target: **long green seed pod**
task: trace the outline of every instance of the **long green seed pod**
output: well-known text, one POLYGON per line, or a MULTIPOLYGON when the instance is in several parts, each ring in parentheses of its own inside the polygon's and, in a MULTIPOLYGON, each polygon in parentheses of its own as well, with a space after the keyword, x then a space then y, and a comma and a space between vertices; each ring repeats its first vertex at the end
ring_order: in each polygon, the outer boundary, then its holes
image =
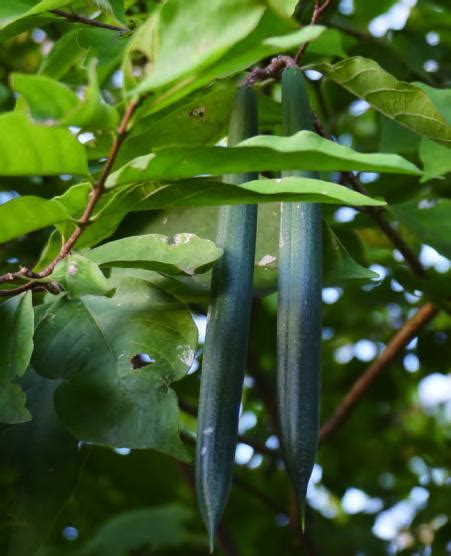
MULTIPOLYGON (((253 205, 225 206, 220 208, 217 235, 217 244, 224 248, 224 255, 213 270, 211 299, 208 316, 203 358, 199 406, 196 452, 196 488, 199 507, 209 535, 211 551, 213 550, 215 534, 230 492, 237 439, 239 409, 241 400, 250 321, 257 218, 257 207, 253 205)), ((240 88, 237 93, 232 111, 229 133, 229 145, 233 145, 257 133, 257 111, 255 94, 251 88, 240 88)), ((239 184, 256 178, 255 174, 240 174, 227 177, 229 183, 239 184)))
MULTIPOLYGON (((288 473, 295 487, 300 504, 302 528, 304 528, 306 491, 316 457, 319 429, 320 367, 322 272, 321 205, 313 203, 281 203, 281 209, 278 293, 277 355, 278 366, 277 375, 278 410, 281 433, 281 443, 288 473)), ((282 106, 284 135, 290 135, 302 129, 313 130, 313 118, 302 73, 296 66, 284 70, 282 77, 282 106)), ((286 175, 317 177, 315 173, 291 172, 286 175)))

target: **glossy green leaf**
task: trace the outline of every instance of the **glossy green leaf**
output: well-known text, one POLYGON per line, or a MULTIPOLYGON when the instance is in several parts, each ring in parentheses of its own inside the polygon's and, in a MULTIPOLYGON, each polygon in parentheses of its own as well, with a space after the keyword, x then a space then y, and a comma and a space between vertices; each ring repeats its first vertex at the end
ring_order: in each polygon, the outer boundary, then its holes
POLYGON ((177 179, 206 174, 217 175, 242 172, 296 170, 342 171, 362 170, 380 172, 415 174, 422 174, 414 165, 400 156, 381 153, 359 153, 350 148, 325 139, 310 131, 301 131, 290 137, 260 136, 246 140, 236 147, 177 147, 158 150, 154 153, 142 156, 130 162, 109 177, 107 187, 153 179, 177 179))
POLYGON ((34 316, 31 292, 27 292, 6 300, 0 306, 0 422, 12 424, 21 423, 31 420, 31 415, 25 406, 26 400, 26 395, 18 384, 11 383, 15 378, 24 374, 29 364, 33 348, 34 316))
POLYGON ((177 397, 169 385, 184 376, 193 361, 197 338, 197 331, 189 311, 175 299, 141 280, 118 274, 111 282, 118 289, 112 298, 89 296, 76 300, 61 299, 47 309, 35 332, 35 350, 33 356, 33 365, 42 376, 55 379, 64 379, 64 383, 56 391, 55 402, 58 415, 67 428, 80 439, 104 445, 135 448, 153 448, 186 460, 187 455, 178 435, 178 418, 177 397))
POLYGON ((110 0, 110 3, 112 11, 117 20, 121 23, 126 23, 124 0, 110 0))
POLYGON ((175 503, 170 505, 141 508, 127 511, 119 514, 104 523, 89 542, 81 549, 80 556, 125 556, 145 547, 152 551, 167 547, 176 547, 182 545, 188 541, 190 536, 187 529, 186 524, 192 514, 182 506, 175 503))
POLYGON ((70 4, 73 0, 42 0, 37 2, 34 0, 8 0, 0 5, 0 29, 1 29, 22 18, 38 14, 70 4))
MULTIPOLYGON (((78 246, 83 247, 92 246, 111 235, 127 213, 137 211, 168 209, 179 207, 217 206, 222 204, 271 203, 277 201, 305 201, 352 205, 357 206, 380 206, 386 204, 382 201, 376 200, 334 183, 324 181, 298 177, 269 180, 259 180, 238 186, 201 178, 171 182, 150 182, 129 186, 120 186, 105 193, 102 197, 91 224, 81 237, 78 246)), ((90 190, 89 184, 79 184, 69 189, 64 195, 50 201, 42 200, 44 208, 52 207, 53 203, 64 206, 67 214, 71 215, 72 219, 77 218, 87 203, 90 190)), ((58 210, 53 221, 49 219, 46 224, 58 224, 58 228, 65 237, 74 230, 75 223, 68 217, 64 218, 58 210)))
POLYGON ((215 246, 213 242, 202 239, 193 234, 187 233, 181 233, 170 237, 158 234, 136 236, 132 236, 104 244, 88 252, 87 257, 98 265, 110 267, 140 268, 157 271, 166 274, 184 274, 191 275, 206 272, 222 255, 223 250, 215 246))
POLYGON ((0 116, 0 175, 5 176, 50 175, 68 174, 88 176, 86 156, 84 148, 70 132, 64 129, 50 128, 32 123, 24 115, 16 113, 6 113, 0 116))
POLYGON ((48 77, 36 75, 22 74, 12 74, 10 79, 13 90, 23 96, 29 105, 31 113, 34 119, 38 120, 42 120, 47 124, 52 124, 62 120, 68 113, 72 111, 80 104, 80 100, 74 92, 66 86, 59 82, 48 77))
POLYGON ((6 556, 20 556, 36 554, 48 536, 56 518, 76 487, 82 459, 76 440, 63 430, 55 414, 53 403, 53 398, 56 382, 45 380, 29 369, 20 382, 28 398, 28 406, 33 418, 29 423, 0 427, 0 458, 2 469, 9 469, 10 473, 2 475, 2 502, 8 506, 8 519, 2 521, 2 535, 0 535, 0 551, 6 556))
POLYGON ((210 87, 203 89, 192 94, 175 104, 154 114, 148 115, 146 103, 143 103, 142 111, 137 114, 137 120, 120 150, 116 167, 119 167, 129 160, 148 153, 154 148, 180 144, 182 138, 184 144, 213 144, 225 135, 231 104, 236 91, 235 83, 224 81, 219 81, 210 87))
POLYGON ((266 0, 266 3, 277 13, 281 16, 289 18, 293 15, 298 0, 266 0))
POLYGON ((71 89, 55 80, 45 76, 21 74, 13 74, 12 79, 13 88, 23 96, 29 105, 33 118, 44 121, 46 125, 75 126, 84 129, 109 129, 117 127, 119 116, 115 109, 104 102, 100 93, 95 66, 91 63, 89 69, 89 85, 86 89, 83 101, 79 99, 71 89))
POLYGON ((62 36, 54 45, 48 56, 44 58, 40 68, 40 73, 57 80, 62 78, 82 55, 85 51, 78 39, 79 29, 74 29, 62 35, 62 36))
POLYGON ((451 88, 439 88, 433 87, 424 83, 419 82, 415 82, 415 85, 423 91, 429 97, 436 108, 451 127, 451 88))
POLYGON ((208 4, 201 0, 192 0, 188 2, 181 0, 174 0, 163 5, 160 14, 158 29, 159 40, 152 71, 148 77, 143 80, 139 87, 140 92, 155 90, 168 85, 190 74, 191 80, 197 73, 216 62, 237 42, 245 37, 255 28, 263 14, 265 8, 256 0, 217 0, 208 4), (183 29, 183 36, 179 35, 183 29))
POLYGON ((40 69, 40 73, 56 79, 63 77, 76 62, 86 56, 97 60, 97 74, 101 84, 108 78, 120 62, 122 54, 126 47, 129 39, 126 37, 107 29, 102 29, 82 25, 62 35, 44 61, 40 69))
POLYGON ((424 176, 421 181, 426 181, 433 178, 445 175, 451 171, 451 158, 449 149, 446 147, 428 139, 423 138, 420 144, 419 154, 424 166, 424 176))
MULTIPOLYGON (((126 213, 138 211, 168 209, 182 207, 216 206, 224 204, 240 204, 271 203, 277 201, 304 201, 354 205, 359 206, 380 206, 386 204, 382 201, 376 200, 334 183, 306 178, 297 177, 271 180, 259 180, 238 186, 214 181, 204 178, 200 178, 170 183, 164 182, 150 182, 131 186, 121 186, 106 193, 90 227, 82 236, 80 245, 85 246, 96 244, 114 231, 126 213)), ((58 198, 58 202, 65 205, 72 212, 78 214, 87 201, 89 187, 80 185, 68 191, 66 195, 58 198)), ((68 230, 59 228, 67 234, 68 230)))
POLYGON ((87 258, 77 253, 73 253, 66 257, 58 263, 50 278, 51 280, 56 282, 61 285, 68 294, 70 298, 77 298, 86 295, 107 295, 113 290, 108 280, 97 265, 87 258))
POLYGON ((451 259, 451 200, 447 199, 434 199, 430 200, 425 199, 418 201, 412 201, 405 203, 391 206, 391 209, 396 219, 414 235, 419 242, 428 244, 434 248, 446 257, 451 259))
POLYGON ((334 183, 303 177, 288 177, 279 179, 256 180, 239 185, 217 182, 204 178, 185 180, 166 185, 155 182, 151 182, 125 189, 123 195, 119 195, 99 213, 99 217, 103 217, 109 212, 164 209, 180 207, 209 206, 228 204, 253 204, 280 201, 293 201, 317 202, 361 206, 380 206, 386 204, 382 201, 376 200, 334 183))
POLYGON ((308 26, 295 31, 284 22, 280 20, 272 12, 266 12, 252 33, 241 40, 222 58, 210 67, 185 79, 181 86, 178 82, 168 89, 161 92, 157 92, 156 96, 150 99, 148 104, 150 112, 155 112, 169 105, 202 86, 206 85, 219 78, 223 78, 244 71, 262 59, 292 50, 298 49, 301 44, 312 41, 318 37, 325 31, 325 27, 319 26, 308 26))
POLYGON ((100 91, 95 61, 92 59, 88 69, 88 86, 86 89, 84 97, 77 110, 67 115, 62 122, 62 125, 72 125, 80 127, 83 129, 115 129, 119 122, 119 114, 114 108, 106 103, 103 98, 100 91))
POLYGON ((0 243, 26 234, 32 231, 52 225, 70 219, 70 215, 63 205, 54 199, 49 200, 33 196, 25 196, 23 197, 14 198, 6 203, 0 205, 0 220, 2 223, 0 227, 0 243))
POLYGON ((399 81, 393 76, 381 68, 375 61, 360 57, 352 57, 336 64, 325 64, 317 67, 322 72, 355 95, 366 100, 373 107, 388 117, 417 133, 444 144, 451 144, 451 127, 436 108, 432 100, 423 90, 412 84, 399 81))
POLYGON ((26 395, 19 385, 14 383, 5 383, 0 380, 0 423, 15 424, 23 423, 31 420, 32 416, 26 407, 26 395))
POLYGON ((343 42, 344 35, 336 29, 326 29, 320 36, 309 45, 309 54, 313 54, 321 56, 325 56, 336 59, 338 57, 343 58, 347 57, 343 42))
POLYGON ((33 310, 31 292, 27 292, 6 300, 0 304, 0 320, 1 324, 0 335, 0 381, 7 381, 23 374, 28 366, 33 348, 34 315, 33 310))
POLYGON ((348 280, 357 280, 368 281, 378 278, 378 274, 369 269, 362 266, 355 261, 348 252, 342 243, 333 231, 331 227, 326 224, 323 227, 323 274, 324 272, 323 280, 326 285, 332 284, 336 285, 348 280))

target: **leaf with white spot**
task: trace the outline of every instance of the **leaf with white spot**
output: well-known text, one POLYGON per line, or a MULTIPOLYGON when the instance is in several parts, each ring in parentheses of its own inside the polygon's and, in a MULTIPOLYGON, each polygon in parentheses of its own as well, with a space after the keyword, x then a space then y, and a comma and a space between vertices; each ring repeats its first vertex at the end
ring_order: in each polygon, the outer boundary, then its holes
POLYGON ((112 267, 140 268, 157 271, 168 275, 181 274, 191 275, 205 272, 210 269, 217 260, 222 256, 223 250, 215 246, 213 242, 189 233, 181 233, 172 237, 156 234, 138 236, 125 238, 107 243, 88 252, 86 256, 92 261, 101 266, 112 267))
POLYGON ((190 313, 185 306, 162 290, 116 269, 111 278, 112 285, 117 288, 114 297, 88 296, 75 300, 63 298, 43 309, 35 334, 35 350, 33 356, 33 366, 39 374, 48 378, 63 379, 55 394, 55 406, 61 422, 78 438, 101 445, 136 448, 152 448, 185 460, 188 456, 178 435, 178 412, 177 397, 170 384, 186 375, 197 344, 197 330, 190 313))

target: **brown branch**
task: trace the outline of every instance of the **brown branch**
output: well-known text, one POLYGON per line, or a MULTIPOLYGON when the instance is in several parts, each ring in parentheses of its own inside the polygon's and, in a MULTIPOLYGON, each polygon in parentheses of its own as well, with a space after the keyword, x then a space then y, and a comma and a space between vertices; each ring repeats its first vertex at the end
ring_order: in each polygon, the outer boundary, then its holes
MULTIPOLYGON (((426 271, 418 258, 414 252, 399 233, 385 218, 383 209, 379 207, 367 206, 369 207, 361 207, 360 210, 367 213, 379 227, 386 236, 399 251, 415 276, 421 278, 426 278, 426 271)), ((361 183, 357 176, 350 172, 341 172, 340 184, 349 185, 358 192, 368 196, 368 192, 361 183)), ((315 117, 315 127, 318 134, 330 140, 334 140, 331 134, 326 131, 319 120, 315 117)))
MULTIPOLYGON (((309 25, 315 25, 325 11, 331 6, 333 0, 315 0, 315 5, 311 20, 309 25)), ((306 42, 306 43, 302 44, 295 55, 294 60, 298 66, 307 48, 310 43, 306 42)))
MULTIPOLYGON (((286 55, 280 55, 271 59, 270 63, 265 68, 256 67, 251 70, 242 85, 250 86, 259 81, 266 79, 277 79, 284 68, 298 65, 309 43, 303 43, 299 49, 294 58, 286 55)), ((311 25, 315 24, 324 12, 329 8, 332 3, 332 0, 324 0, 322 3, 321 0, 315 0, 315 6, 310 23, 311 25)))
POLYGON ((381 354, 366 370, 356 381, 343 400, 332 415, 321 428, 320 435, 320 441, 324 442, 332 436, 350 415, 355 407, 373 383, 384 370, 389 366, 405 347, 438 313, 439 309, 430 303, 428 303, 421 307, 413 317, 404 324, 385 348, 381 354))
MULTIPOLYGON (((120 124, 108 157, 98 180, 90 195, 88 202, 81 217, 78 221, 78 225, 69 238, 63 245, 59 253, 42 271, 35 273, 26 268, 21 268, 19 272, 15 273, 10 273, 0 276, 0 283, 10 282, 12 277, 12 279, 27 277, 35 279, 42 279, 51 275, 56 265, 69 254, 84 230, 88 225, 94 209, 99 199, 104 192, 106 181, 111 171, 117 157, 120 149, 127 135, 129 125, 132 117, 139 104, 140 99, 133 99, 127 108, 120 124)), ((23 291, 36 289, 36 282, 31 281, 26 284, 18 288, 7 290, 0 290, 0 296, 10 296, 23 291)))
POLYGON ((106 23, 72 12, 68 12, 58 9, 50 10, 50 12, 58 16, 73 22, 80 23, 86 25, 109 30, 124 34, 130 31, 128 28, 116 26, 111 24, 106 23))
MULTIPOLYGON (((385 218, 383 209, 378 207, 368 206, 361 209, 368 214, 375 222, 386 236, 400 252, 413 273, 420 278, 426 278, 426 272, 424 268, 414 252, 401 236, 385 218)), ((353 173, 344 172, 342 174, 344 181, 350 184, 353 189, 367 196, 368 193, 359 180, 353 173)))
POLYGON ((295 61, 292 57, 284 55, 280 55, 271 59, 271 62, 264 68, 257 67, 252 69, 244 81, 243 85, 250 86, 259 81, 266 79, 277 79, 283 69, 297 65, 295 61))

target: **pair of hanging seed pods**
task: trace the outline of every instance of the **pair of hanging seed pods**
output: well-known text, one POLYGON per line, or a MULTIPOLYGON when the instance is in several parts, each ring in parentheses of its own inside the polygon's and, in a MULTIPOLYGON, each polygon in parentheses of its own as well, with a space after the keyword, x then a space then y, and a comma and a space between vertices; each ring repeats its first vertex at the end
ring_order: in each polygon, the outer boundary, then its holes
MULTIPOLYGON (((237 439, 238 423, 250 321, 257 221, 257 205, 221 207, 218 221, 217 244, 224 249, 224 255, 214 269, 202 368, 196 451, 196 489, 199 507, 209 535, 211 551, 213 547, 216 531, 230 492, 237 439)), ((280 246, 278 265, 277 364, 277 400, 282 450, 287 470, 298 496, 303 526, 307 486, 314 464, 318 441, 319 417, 322 259, 321 254, 321 206, 315 203, 281 203, 280 246)), ((296 66, 284 70, 282 76, 282 114, 284 135, 291 135, 302 129, 313 130, 313 118, 302 73, 296 66)), ((258 133, 256 99, 252 88, 244 87, 238 91, 232 111, 228 140, 230 146, 258 133)), ((239 184, 258 178, 253 174, 237 174, 228 177, 229 183, 239 184)), ((287 175, 317 177, 315 173, 291 172, 287 175)))

